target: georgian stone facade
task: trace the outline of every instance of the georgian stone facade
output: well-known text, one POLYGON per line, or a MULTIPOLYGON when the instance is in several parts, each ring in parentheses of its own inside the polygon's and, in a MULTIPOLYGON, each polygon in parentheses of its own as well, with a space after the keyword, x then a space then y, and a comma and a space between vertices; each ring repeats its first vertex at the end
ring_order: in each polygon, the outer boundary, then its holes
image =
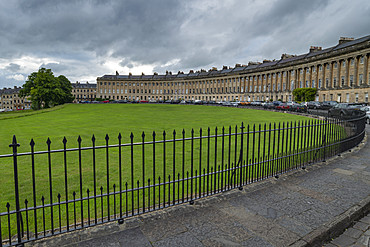
POLYGON ((71 92, 75 99, 74 99, 73 103, 75 103, 83 101, 92 101, 96 99, 96 84, 91 84, 87 82, 85 83, 75 82, 77 83, 71 83, 72 87, 72 92, 71 92))
POLYGON ((23 98, 19 97, 19 92, 21 88, 16 86, 13 88, 6 88, 0 89, 0 109, 6 111, 11 111, 20 110, 31 109, 31 105, 32 105, 31 101, 26 98, 23 98))
POLYGON ((370 46, 370 35, 355 40, 350 38, 340 38, 338 45, 324 49, 320 47, 311 47, 308 53, 301 55, 291 55, 283 54, 280 60, 269 61, 265 60, 261 63, 250 63, 246 65, 237 64, 234 68, 224 66, 221 71, 214 68, 207 71, 191 71, 186 74, 180 71, 176 74, 168 72, 164 75, 143 75, 118 75, 106 75, 97 78, 97 97, 115 100, 121 99, 134 100, 166 100, 170 99, 226 101, 237 100, 242 101, 271 100, 279 100, 288 101, 293 100, 292 91, 296 88, 311 87, 318 88, 317 101, 325 101, 332 100, 340 102, 368 102, 368 95, 370 91, 370 66, 369 62, 370 46))

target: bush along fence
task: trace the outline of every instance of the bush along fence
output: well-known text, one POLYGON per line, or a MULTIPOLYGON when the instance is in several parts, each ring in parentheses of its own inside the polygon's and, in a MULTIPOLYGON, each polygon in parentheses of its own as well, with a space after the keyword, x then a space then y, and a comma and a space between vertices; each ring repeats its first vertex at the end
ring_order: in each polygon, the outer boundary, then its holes
POLYGON ((111 138, 107 135, 104 141, 99 143, 94 136, 88 141, 88 147, 83 146, 82 138, 78 136, 76 147, 69 148, 66 137, 59 144, 46 140, 47 151, 35 151, 36 144, 32 138, 29 146, 30 152, 19 153, 20 146, 15 136, 9 146, 14 153, 7 155, 0 155, 0 160, 7 169, 2 176, 4 181, 0 196, 0 246, 19 245, 37 239, 113 221, 124 222, 125 218, 183 203, 193 204, 197 199, 237 188, 242 189, 245 185, 279 175, 295 169, 303 169, 308 165, 325 160, 359 144, 365 135, 365 116, 356 119, 346 120, 324 118, 305 121, 246 126, 245 125, 202 130, 177 133, 152 133, 148 136, 144 133, 138 138, 132 134, 125 140, 120 133, 114 144, 109 144, 111 138), (56 146, 61 148, 52 150, 52 144, 56 146))

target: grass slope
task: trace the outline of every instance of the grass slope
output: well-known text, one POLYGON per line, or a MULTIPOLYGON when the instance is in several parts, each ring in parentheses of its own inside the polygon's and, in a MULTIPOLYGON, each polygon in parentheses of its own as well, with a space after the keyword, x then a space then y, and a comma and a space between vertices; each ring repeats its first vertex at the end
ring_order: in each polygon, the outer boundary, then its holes
POLYGON ((49 136, 53 147, 58 148, 62 147, 62 140, 65 135, 70 145, 76 146, 78 136, 81 135, 84 146, 90 146, 93 133, 98 143, 103 144, 105 135, 108 134, 112 140, 117 138, 118 134, 122 133, 125 142, 127 142, 131 131, 135 135, 135 140, 140 141, 143 130, 148 137, 154 131, 161 135, 164 130, 170 135, 175 129, 179 137, 183 128, 189 137, 192 127, 197 134, 200 128, 206 129, 210 127, 212 131, 216 128, 239 125, 243 122, 250 125, 262 123, 303 120, 304 118, 300 116, 257 110, 211 106, 175 105, 127 104, 113 104, 79 105, 75 104, 65 106, 52 111, 42 112, 42 114, 19 113, 0 118, 0 154, 12 153, 9 145, 12 140, 12 136, 16 135, 21 152, 29 151, 29 143, 32 137, 36 143, 35 150, 46 150, 46 141, 49 136))

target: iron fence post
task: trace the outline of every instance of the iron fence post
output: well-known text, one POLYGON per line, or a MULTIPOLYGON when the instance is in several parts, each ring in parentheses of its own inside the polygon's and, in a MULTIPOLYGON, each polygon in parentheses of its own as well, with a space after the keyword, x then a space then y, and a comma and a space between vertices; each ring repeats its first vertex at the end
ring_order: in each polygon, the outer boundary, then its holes
POLYGON ((240 128, 241 130, 241 139, 240 154, 239 165, 240 163, 239 170, 239 190, 243 190, 242 174, 243 158, 243 145, 244 133, 244 129, 245 127, 243 121, 240 128))
POLYGON ((15 195, 16 210, 17 224, 17 240, 19 245, 21 242, 21 217, 19 199, 19 195, 18 176, 17 155, 17 148, 21 145, 17 143, 16 137, 17 136, 13 135, 13 142, 8 146, 13 148, 13 155, 14 175, 15 195))

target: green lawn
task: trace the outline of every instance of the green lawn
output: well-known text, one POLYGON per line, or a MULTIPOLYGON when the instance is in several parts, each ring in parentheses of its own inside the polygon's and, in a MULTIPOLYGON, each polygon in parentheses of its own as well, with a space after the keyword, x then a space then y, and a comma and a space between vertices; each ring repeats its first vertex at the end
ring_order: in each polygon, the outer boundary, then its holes
MULTIPOLYGON (((145 131, 145 141, 151 141, 153 130, 157 133, 156 140, 163 140, 163 130, 167 133, 166 140, 173 139, 173 130, 177 131, 176 138, 182 138, 183 128, 186 137, 190 137, 192 127, 195 131, 194 136, 199 136, 199 129, 203 128, 203 136, 207 135, 207 127, 213 135, 217 126, 219 135, 224 125, 228 134, 231 125, 233 134, 236 125, 240 126, 242 122, 252 130, 254 123, 259 129, 259 124, 288 122, 308 119, 304 117, 288 114, 257 110, 213 106, 138 104, 71 104, 55 108, 36 112, 29 111, 0 114, 0 154, 7 154, 12 152, 9 146, 12 140, 12 135, 16 135, 19 145, 19 153, 30 151, 29 141, 34 138, 36 151, 47 150, 46 139, 51 138, 51 149, 63 149, 62 140, 64 136, 68 139, 67 148, 77 147, 77 139, 80 134, 82 141, 82 147, 88 147, 92 145, 91 138, 94 133, 96 140, 96 145, 105 145, 105 135, 110 135, 109 144, 118 144, 117 136, 120 132, 123 137, 122 143, 130 143, 130 133, 134 133, 134 142, 142 142, 141 132, 145 131)), ((123 147, 121 151, 122 157, 122 182, 124 186, 127 181, 129 189, 133 181, 136 188, 138 180, 140 186, 153 184, 154 171, 157 184, 159 178, 173 179, 173 173, 180 178, 190 171, 191 157, 191 142, 186 140, 184 153, 182 149, 182 142, 177 142, 175 148, 172 143, 156 144, 156 151, 153 156, 153 144, 145 145, 145 160, 142 159, 142 146, 134 146, 133 163, 135 169, 131 170, 131 152, 130 147, 123 147), (173 160, 173 148, 176 152, 173 160), (144 172, 145 180, 141 177, 144 172), (130 173, 134 173, 133 180, 130 173), (154 170, 153 159, 156 165, 154 170), (164 147, 166 151, 163 156, 164 147), (147 179, 151 179, 150 184, 147 179)), ((109 158, 109 191, 113 191, 114 184, 118 191, 119 179, 119 148, 110 148, 108 155, 105 149, 96 150, 96 161, 97 189, 104 187, 103 193, 107 192, 107 179, 108 175, 106 159, 109 158)), ((204 169, 208 169, 209 162, 211 169, 219 170, 218 166, 222 165, 222 143, 220 137, 215 144, 214 138, 208 144, 205 138, 200 146, 199 140, 194 140, 194 168, 198 173, 204 169), (210 159, 207 152, 209 144, 209 153, 210 159)), ((0 158, 0 169, 2 176, 0 187, 0 212, 6 212, 6 203, 10 202, 10 209, 14 210, 13 164, 11 158, 0 158)), ((41 197, 45 196, 45 204, 50 203, 48 160, 47 154, 35 156, 36 184, 36 197, 37 205, 41 205, 41 197)), ((25 207, 24 200, 28 199, 28 207, 33 206, 31 156, 18 157, 21 208, 25 207)), ((51 156, 53 195, 53 203, 57 202, 57 195, 61 193, 61 201, 65 201, 64 162, 63 153, 56 153, 51 156)), ((72 200, 72 192, 77 192, 76 198, 80 198, 79 169, 79 159, 78 152, 67 152, 68 196, 72 200)), ((93 191, 93 167, 92 150, 86 150, 81 153, 81 176, 83 177, 82 196, 87 197, 86 190, 93 191)), ((282 144, 274 147, 272 140, 268 144, 266 136, 255 134, 256 146, 249 149, 249 159, 257 158, 264 159, 268 148, 274 148, 275 152, 285 152, 282 144), (257 146, 257 139, 267 144, 257 146)), ((240 136, 235 147, 233 136, 229 145, 228 136, 225 140, 225 149, 224 156, 225 166, 228 161, 233 162, 237 159, 233 150, 240 148, 240 136), (230 147, 231 154, 227 155, 230 147)), ((306 145, 300 141, 299 135, 285 130, 285 136, 281 143, 290 143, 285 146, 285 150, 292 145, 295 149, 306 145)), ((6 224, 2 223, 2 235, 7 235, 6 224)), ((177 191, 184 189, 181 184, 177 184, 177 191)), ((38 221, 42 222, 42 215, 38 214, 38 221)), ((250 134, 249 145, 254 141, 250 134)), ((62 206, 62 216, 67 212, 62 206)), ((132 207, 130 199, 127 211, 132 207)), ((47 216, 47 228, 51 226, 47 216)), ((11 224, 14 230, 15 224, 14 218, 11 224)), ((143 199, 142 194, 134 196, 143 199)), ((32 226, 32 215, 30 215, 30 225, 32 226)), ((107 197, 103 199, 105 206, 107 197)), ((243 145, 248 145, 246 139, 243 145)), ((77 219, 79 210, 77 206, 77 219)), ((279 135, 274 133, 274 138, 279 135)), ((75 212, 71 211, 70 217, 75 212)), ((85 202, 85 213, 87 206, 85 202)), ((66 223, 63 219, 62 225, 66 223)))
POLYGON ((159 136, 164 130, 170 135, 175 129, 179 137, 184 128, 188 137, 192 128, 198 133, 200 128, 204 130, 209 127, 213 131, 215 127, 240 125, 244 121, 244 125, 264 123, 302 120, 306 118, 289 114, 247 109, 212 106, 174 105, 130 104, 73 104, 41 112, 18 112, 11 114, 0 114, 0 154, 12 153, 9 145, 12 140, 12 136, 16 135, 20 148, 20 152, 29 151, 29 141, 34 138, 36 150, 47 150, 46 141, 49 136, 52 142, 52 148, 62 148, 62 137, 66 137, 70 146, 76 146, 78 136, 80 135, 83 141, 83 146, 90 146, 93 133, 99 144, 105 144, 104 138, 107 133, 110 137, 111 143, 117 143, 117 137, 120 132, 126 143, 132 131, 136 141, 140 141, 143 130, 148 138, 154 130, 159 136))

